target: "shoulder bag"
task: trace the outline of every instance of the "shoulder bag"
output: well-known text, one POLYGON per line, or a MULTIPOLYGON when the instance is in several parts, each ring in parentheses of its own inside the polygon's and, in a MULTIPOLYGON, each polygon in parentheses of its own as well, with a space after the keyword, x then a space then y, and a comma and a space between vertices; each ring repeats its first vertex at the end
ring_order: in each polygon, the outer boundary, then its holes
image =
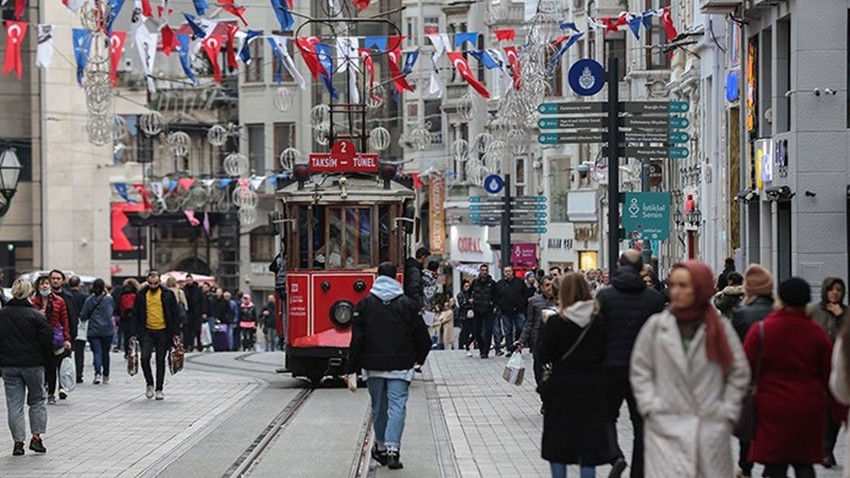
MULTIPOLYGON (((595 321, 596 316, 595 314, 591 320, 581 333, 577 339, 569 349, 561 356, 556 364, 560 364, 563 363, 571 356, 581 343, 595 321)), ((555 364, 551 366, 545 366, 539 383, 536 390, 542 397, 546 395, 551 387, 550 382, 552 371, 555 364)))
POLYGON ((744 400, 740 417, 734 428, 733 433, 736 437, 743 441, 750 441, 754 439, 756 430, 757 417, 756 412, 756 395, 758 382, 761 372, 764 342, 764 320, 758 322, 759 344, 755 372, 752 378, 750 386, 744 400))

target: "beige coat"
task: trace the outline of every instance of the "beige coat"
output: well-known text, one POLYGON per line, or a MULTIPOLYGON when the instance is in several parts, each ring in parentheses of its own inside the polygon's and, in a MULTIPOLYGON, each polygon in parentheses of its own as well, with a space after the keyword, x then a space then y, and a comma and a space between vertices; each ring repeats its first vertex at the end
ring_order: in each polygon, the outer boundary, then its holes
MULTIPOLYGON (((838 338, 833 348, 831 370, 829 382, 829 386, 834 398, 840 403, 844 405, 850 404, 850 385, 848 385, 848 365, 844 359, 842 351, 842 339, 838 338)), ((845 463, 843 469, 843 477, 850 478, 850 454, 845 455, 845 463)), ((850 436, 850 430, 848 430, 848 436, 850 436)))
POLYGON ((700 326, 686 354, 675 318, 668 310, 651 317, 638 336, 631 360, 630 377, 639 410, 645 421, 645 475, 654 478, 732 478, 735 472, 730 441, 733 425, 739 417, 742 401, 750 379, 749 367, 737 334, 727 320, 722 322, 734 356, 734 364, 726 377, 719 365, 706 359, 704 325, 700 326))

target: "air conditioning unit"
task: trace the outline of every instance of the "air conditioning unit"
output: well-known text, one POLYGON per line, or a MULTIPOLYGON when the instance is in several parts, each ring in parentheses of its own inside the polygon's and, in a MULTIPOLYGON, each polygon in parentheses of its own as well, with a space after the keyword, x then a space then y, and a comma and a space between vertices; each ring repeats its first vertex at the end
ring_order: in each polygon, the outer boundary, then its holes
POLYGON ((700 5, 700 12, 708 14, 713 14, 711 13, 722 14, 731 13, 741 6, 743 2, 742 0, 701 0, 700 5))

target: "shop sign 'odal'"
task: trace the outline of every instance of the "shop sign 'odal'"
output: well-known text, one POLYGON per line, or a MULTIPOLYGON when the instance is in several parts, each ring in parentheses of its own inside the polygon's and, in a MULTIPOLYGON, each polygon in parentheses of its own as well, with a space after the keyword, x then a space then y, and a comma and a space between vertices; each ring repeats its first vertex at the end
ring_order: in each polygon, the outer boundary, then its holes
POLYGON ((664 192, 645 192, 641 193, 626 193, 622 213, 622 225, 628 238, 644 240, 664 240, 669 238, 670 232, 670 216, 671 194, 664 192))

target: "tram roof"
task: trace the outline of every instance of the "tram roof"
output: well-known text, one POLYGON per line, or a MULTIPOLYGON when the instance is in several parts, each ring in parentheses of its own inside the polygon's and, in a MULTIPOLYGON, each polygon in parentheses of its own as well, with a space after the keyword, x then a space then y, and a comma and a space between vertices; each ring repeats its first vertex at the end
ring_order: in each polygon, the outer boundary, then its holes
POLYGON ((320 202, 330 204, 395 202, 399 200, 413 198, 415 194, 413 190, 395 181, 389 181, 389 189, 385 189, 383 180, 376 176, 344 175, 313 175, 310 180, 304 183, 303 189, 298 189, 298 182, 293 182, 276 191, 275 197, 286 202, 295 202, 316 203, 315 193, 321 194, 320 202), (342 178, 346 179, 344 187, 339 183, 342 178), (343 189, 346 193, 344 198, 342 193, 343 189))

